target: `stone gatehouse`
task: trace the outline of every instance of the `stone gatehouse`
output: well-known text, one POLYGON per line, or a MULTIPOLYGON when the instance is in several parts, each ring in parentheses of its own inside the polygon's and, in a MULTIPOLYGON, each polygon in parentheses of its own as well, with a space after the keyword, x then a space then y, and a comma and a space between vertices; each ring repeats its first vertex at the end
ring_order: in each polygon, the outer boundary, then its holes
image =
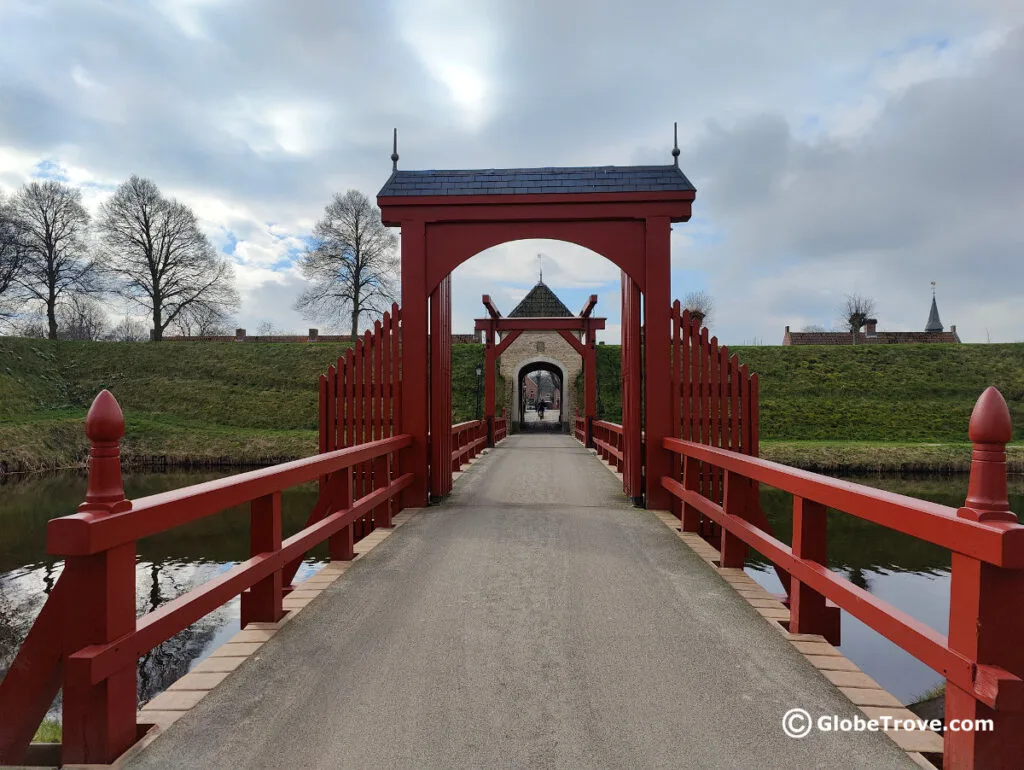
MULTIPOLYGON (((519 421, 521 412, 520 395, 520 378, 531 371, 544 370, 556 373, 562 381, 562 407, 560 417, 563 426, 569 423, 576 409, 575 382, 583 367, 582 358, 557 331, 534 332, 526 330, 500 356, 500 372, 506 384, 504 404, 514 428, 519 421)), ((552 317, 574 317, 574 315, 541 279, 509 314, 509 318, 552 317)), ((499 412, 502 404, 499 394, 499 412)))

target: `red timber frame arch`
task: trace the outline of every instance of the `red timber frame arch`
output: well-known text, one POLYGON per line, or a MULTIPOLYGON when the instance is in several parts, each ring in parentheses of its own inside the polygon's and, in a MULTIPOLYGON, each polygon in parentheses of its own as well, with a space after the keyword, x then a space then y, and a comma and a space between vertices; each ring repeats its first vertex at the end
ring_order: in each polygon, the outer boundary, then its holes
POLYGON ((596 414, 596 332, 605 328, 606 318, 591 317, 598 300, 597 295, 591 295, 578 317, 555 317, 503 318, 488 295, 483 295, 482 302, 488 312, 488 318, 475 319, 475 332, 485 332, 485 405, 484 414, 487 425, 489 446, 494 446, 494 422, 496 410, 496 368, 498 357, 525 331, 556 331, 582 357, 584 377, 584 415, 586 419, 585 445, 592 446, 592 424, 596 414))
POLYGON ((622 272, 623 427, 625 464, 624 491, 635 499, 643 498, 649 508, 668 509, 671 499, 659 482, 670 470, 666 453, 651 451, 643 468, 642 441, 655 448, 671 433, 671 289, 670 240, 672 223, 689 221, 696 190, 676 165, 655 166, 469 170, 463 171, 395 171, 377 196, 384 224, 401 227, 401 267, 403 330, 402 380, 408 384, 402 406, 402 430, 414 437, 406 456, 417 481, 409 491, 411 505, 427 504, 430 496, 442 496, 451 491, 450 454, 450 394, 451 272, 474 255, 502 243, 526 239, 558 239, 588 248, 612 261, 622 272), (642 346, 641 325, 661 333, 648 333, 642 346))

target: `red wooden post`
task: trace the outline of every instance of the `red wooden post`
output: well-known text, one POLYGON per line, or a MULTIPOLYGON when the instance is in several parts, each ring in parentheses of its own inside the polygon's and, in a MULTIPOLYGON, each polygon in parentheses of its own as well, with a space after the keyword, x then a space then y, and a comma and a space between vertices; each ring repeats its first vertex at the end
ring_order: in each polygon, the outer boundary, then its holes
MULTIPOLYGON (((643 424, 641 420, 641 332, 640 293, 639 286, 627 275, 623 273, 622 318, 623 343, 621 352, 623 385, 622 392, 622 430, 620 448, 623 455, 621 466, 625 493, 637 503, 642 501, 641 475, 642 471, 641 462, 643 424)), ((647 380, 653 378, 649 372, 647 380)))
MULTIPOLYGON (((707 444, 716 447, 720 446, 720 393, 721 387, 719 363, 719 351, 717 337, 712 337, 708 350, 709 377, 708 378, 710 413, 710 439, 707 444)), ((709 465, 707 469, 710 476, 710 492, 709 497, 716 502, 723 502, 724 494, 721 483, 722 473, 719 468, 709 465)))
POLYGON ((740 373, 738 356, 733 355, 729 363, 729 369, 731 389, 730 408, 730 448, 734 451, 739 452, 741 447, 739 430, 740 424, 740 373))
MULTIPOLYGON (((687 455, 683 460, 683 485, 686 490, 697 493, 700 489, 700 463, 687 455)), ((691 532, 699 532, 701 524, 701 516, 698 510, 688 503, 684 503, 682 507, 681 526, 682 531, 691 532)))
MULTIPOLYGON (((953 552, 952 560, 948 646, 978 663, 999 666, 1015 676, 1024 678, 1024 614, 1018 610, 1024 591, 1024 571, 999 568, 953 552)), ((957 516, 975 521, 998 522, 1017 522, 1017 517, 1010 511, 1007 495, 1005 446, 1012 438, 1010 414, 1002 395, 991 386, 979 397, 970 421, 969 436, 973 444, 971 471, 967 499, 957 516)), ((945 730, 944 766, 948 768, 1017 768, 1024 751, 1024 710, 993 709, 975 699, 974 695, 947 681, 945 711, 947 725, 954 719, 992 719, 995 727, 991 732, 945 730)))
POLYGON ((424 220, 402 222, 401 254, 402 314, 402 343, 401 360, 403 384, 412 383, 411 388, 402 390, 402 431, 413 436, 413 444, 403 454, 403 471, 414 473, 414 481, 404 494, 404 500, 413 506, 424 506, 428 500, 428 440, 431 393, 428 365, 428 295, 426 271, 426 228, 424 220))
POLYGON ((692 395, 693 391, 692 344, 692 326, 689 315, 689 311, 684 310, 681 317, 682 334, 681 347, 681 372, 680 376, 682 400, 681 413, 682 427, 681 438, 692 441, 694 412, 692 395))
MULTIPOLYGON (((66 662, 63 685, 63 734, 62 759, 64 763, 111 763, 136 741, 137 674, 134 661, 95 685, 90 682, 87 668, 67 659, 86 646, 111 642, 136 629, 135 600, 135 543, 129 543, 89 556, 74 556, 67 559, 63 578, 74 588, 64 607, 64 656, 66 662)), ((119 442, 124 433, 124 419, 121 409, 110 392, 104 389, 95 399, 86 417, 86 433, 91 442, 88 491, 79 511, 99 518, 130 509, 132 504, 125 498, 120 468, 119 442)))
POLYGON ((757 373, 753 373, 750 377, 750 430, 751 443, 750 450, 750 455, 755 457, 759 456, 759 379, 757 373))
POLYGON ((495 442, 494 433, 494 423, 496 407, 496 365, 497 357, 495 353, 495 335, 493 319, 490 326, 485 332, 485 360, 484 364, 485 380, 485 388, 484 411, 488 432, 488 445, 493 446, 495 442))
POLYGON ((452 425, 450 395, 451 391, 450 372, 450 338, 451 334, 450 295, 450 275, 442 280, 430 294, 430 381, 431 399, 430 444, 431 448, 430 491, 431 496, 443 497, 451 491, 452 445, 451 429, 452 425))
MULTIPOLYGON (((364 334, 360 358, 360 400, 362 411, 360 430, 360 443, 367 443, 372 440, 372 354, 373 340, 370 331, 366 330, 364 334)), ((372 489, 372 461, 365 461, 356 468, 358 483, 356 490, 357 499, 367 495, 372 489)), ((372 511, 366 513, 362 519, 362 537, 366 536, 373 530, 373 518, 372 511)))
MULTIPOLYGON (((391 376, 392 408, 393 419, 391 435, 399 435, 403 432, 402 427, 403 412, 402 407, 402 379, 404 375, 404 365, 401 346, 402 336, 402 314, 397 304, 392 304, 392 334, 391 338, 392 352, 392 372, 391 376)), ((402 474, 404 470, 402 453, 395 453, 392 458, 391 469, 394 478, 402 474)), ((393 499, 393 513, 397 514, 406 506, 408 492, 404 492, 393 499)))
MULTIPOLYGON (((384 415, 384 380, 385 370, 384 365, 386 350, 383 327, 380 321, 374 323, 373 350, 373 439, 378 440, 385 436, 384 415)), ((389 459, 386 454, 373 461, 372 465, 373 487, 375 491, 389 485, 389 459)), ((372 513, 374 527, 390 527, 391 516, 389 502, 385 501, 382 505, 376 507, 372 513)))
MULTIPOLYGON (((383 318, 381 344, 382 355, 381 380, 380 384, 381 392, 381 437, 386 438, 395 435, 393 431, 393 381, 394 383, 392 356, 392 320, 389 312, 385 312, 383 318)), ((384 469, 386 485, 390 485, 393 478, 394 455, 390 455, 384 459, 384 469)), ((397 500, 390 499, 385 503, 387 522, 389 528, 393 517, 397 512, 397 500)))
POLYGON ((751 418, 751 400, 749 370, 748 366, 744 364, 740 366, 741 400, 741 453, 746 455, 753 456, 751 441, 752 439, 750 432, 751 418))
POLYGON ((585 429, 584 442, 586 446, 593 447, 593 423, 597 416, 596 410, 597 398, 597 365, 596 340, 595 333, 590 322, 588 320, 586 334, 586 345, 583 363, 584 367, 584 388, 585 392, 584 407, 585 429))
MULTIPOLYGON (((676 437, 681 437, 681 377, 682 367, 681 356, 680 301, 673 301, 671 316, 671 384, 670 399, 671 429, 669 435, 676 437)), ((679 456, 674 453, 670 453, 669 476, 674 480, 681 480, 681 462, 679 456)), ((674 496, 670 496, 670 509, 674 516, 681 518, 681 502, 674 496)))
MULTIPOLYGON (((792 577, 789 594, 791 619, 789 629, 793 633, 820 634, 833 644, 840 644, 840 609, 827 603, 825 597, 792 577)), ((823 504, 793 496, 793 520, 792 551, 795 556, 827 566, 827 509, 823 504)))
MULTIPOLYGON (((282 541, 281 492, 274 493, 254 500, 250 503, 250 555, 255 556, 265 553, 273 553, 280 550, 282 541)), ((241 595, 241 624, 244 628, 249 622, 277 622, 285 614, 282 606, 283 588, 283 579, 282 570, 277 570, 272 574, 255 584, 241 595)))
POLYGON ((664 438, 673 435, 671 427, 671 379, 670 375, 671 293, 670 281, 664 277, 670 275, 670 253, 671 221, 667 215, 646 218, 645 230, 644 329, 643 355, 644 367, 643 387, 645 440, 648 450, 644 456, 645 472, 644 501, 648 509, 669 510, 671 496, 661 483, 662 477, 671 474, 670 455, 662 449, 664 438))
MULTIPOLYGON (((329 557, 331 561, 348 561, 354 559, 354 539, 353 524, 349 524, 328 539, 329 557)), ((339 471, 332 477, 331 483, 335 488, 332 512, 347 510, 352 507, 353 503, 352 469, 347 468, 339 471)))
MULTIPOLYGON (((318 417, 318 446, 320 454, 328 451, 328 425, 327 416, 328 412, 327 391, 327 379, 326 375, 320 375, 318 382, 319 406, 318 417)), ((321 491, 323 487, 323 480, 321 483, 321 491)))
MULTIPOLYGON (((750 486, 747 479, 738 474, 726 471, 724 477, 723 509, 726 513, 745 519, 744 507, 750 504, 750 486)), ((747 546, 740 538, 730 533, 723 526, 720 541, 720 567, 725 568, 743 568, 747 553, 747 546)))

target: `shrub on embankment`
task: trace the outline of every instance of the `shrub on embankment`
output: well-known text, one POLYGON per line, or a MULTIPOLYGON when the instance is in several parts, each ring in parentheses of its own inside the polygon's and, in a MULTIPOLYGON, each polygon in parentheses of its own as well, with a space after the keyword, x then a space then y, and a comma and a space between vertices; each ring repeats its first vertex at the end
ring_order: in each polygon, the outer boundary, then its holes
MULTIPOLYGON (((83 417, 94 395, 105 387, 114 393, 126 414, 127 428, 122 452, 127 464, 164 465, 260 465, 310 455, 317 447, 318 376, 348 347, 348 343, 93 343, 0 337, 0 460, 10 471, 74 465, 84 461, 88 447, 83 431, 83 417)), ((476 363, 483 360, 482 345, 453 345, 453 416, 456 421, 473 418, 476 407, 476 363)))
MULTIPOLYGON (((1024 343, 1007 344, 816 346, 735 347, 730 349, 759 376, 762 441, 812 441, 832 443, 848 441, 933 443, 966 442, 968 421, 977 398, 989 384, 1000 388, 1010 407, 1016 441, 1024 440, 1024 343)), ((617 422, 621 419, 619 346, 598 346, 598 378, 602 418, 617 422)), ((582 392, 582 376, 576 386, 582 392)))

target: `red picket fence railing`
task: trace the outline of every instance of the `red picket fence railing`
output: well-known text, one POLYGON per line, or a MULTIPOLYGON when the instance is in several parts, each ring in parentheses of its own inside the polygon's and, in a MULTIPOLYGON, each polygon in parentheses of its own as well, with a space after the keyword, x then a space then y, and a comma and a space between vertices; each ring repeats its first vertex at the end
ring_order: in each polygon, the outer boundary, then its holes
MULTIPOLYGON (((393 304, 390 312, 385 312, 381 321, 375 322, 373 331, 368 331, 319 378, 319 448, 322 453, 384 439, 398 434, 402 405, 402 388, 400 358, 401 334, 401 313, 397 304, 393 304)), ((397 470, 388 468, 381 459, 363 462, 353 470, 356 497, 386 485, 397 470)), ((396 503, 368 513, 355 526, 354 537, 358 540, 367 535, 377 526, 389 526, 396 503)), ((307 526, 316 522, 311 516, 307 526)))
POLYGON ((502 417, 493 419, 493 442, 496 444, 507 437, 507 430, 508 424, 507 417, 503 412, 502 417))
MULTIPOLYGON (((718 343, 717 337, 710 337, 707 329, 675 300, 671 310, 671 416, 674 434, 683 440, 736 452, 743 455, 757 457, 759 449, 758 375, 740 363, 736 355, 730 356, 727 347, 718 343)), ((712 464, 697 461, 691 481, 698 493, 720 505, 724 502, 725 484, 722 469, 712 464)), ((704 516, 700 510, 692 509, 689 515, 697 517, 695 531, 714 544, 719 544, 722 532, 713 517, 704 516)), ((761 510, 756 486, 751 483, 745 493, 751 500, 749 516, 756 525, 771 534, 770 524, 761 510)), ((776 566, 776 573, 788 594, 790 578, 783 568, 776 566)), ((682 469, 678 458, 672 457, 671 476, 681 480, 682 469)), ((673 512, 679 518, 684 514, 681 506, 674 499, 673 512)), ((838 644, 838 627, 831 638, 838 644)))
MULTIPOLYGON (((758 376, 740 363, 736 354, 730 357, 726 346, 720 346, 716 337, 709 338, 709 332, 676 301, 672 307, 672 406, 673 434, 684 440, 734 451, 750 456, 758 456, 758 376)), ((721 470, 711 464, 698 470, 699 493, 721 504, 724 492, 724 478, 721 470)), ((710 527, 704 526, 698 531, 711 536, 710 527)))
POLYGON ((826 477, 691 440, 665 439, 664 448, 683 461, 683 480, 663 476, 662 485, 682 503, 682 530, 696 532, 702 516, 721 526, 720 566, 741 568, 749 545, 792 576, 789 631, 829 635, 838 629, 838 614, 827 612, 831 601, 946 677, 946 725, 954 719, 994 719, 994 732, 945 731, 946 767, 1012 767, 1024 752, 1024 614, 1017 609, 1024 594, 1024 531, 1008 504, 1005 447, 1012 437, 1009 411, 999 391, 990 387, 980 398, 971 417, 969 435, 974 445, 968 495, 964 506, 957 509, 826 477), (947 638, 827 568, 826 511, 829 507, 952 551, 950 617, 947 638), (781 542, 757 522, 756 490, 759 483, 793 494, 793 546, 781 542), (709 467, 721 477, 724 495, 722 503, 702 491, 709 467))
POLYGON ((593 420, 592 427, 593 442, 599 456, 617 470, 615 471, 621 472, 624 464, 623 441, 624 432, 622 425, 600 420, 593 420))
POLYGON ((574 415, 574 423, 573 434, 576 439, 586 445, 586 418, 578 415, 574 415))
POLYGON ((86 432, 92 443, 88 490, 78 513, 48 522, 47 552, 65 559, 64 569, 0 686, 0 765, 25 762, 31 740, 60 689, 63 693, 62 763, 110 763, 131 746, 142 732, 136 724, 138 659, 158 645, 241 594, 243 622, 277 622, 283 615, 282 598, 290 583, 289 568, 320 542, 328 541, 331 559, 353 559, 354 526, 367 516, 400 501, 399 493, 413 481, 413 475, 396 473, 398 454, 413 441, 409 435, 395 435, 312 457, 130 501, 125 499, 121 476, 119 442, 124 433, 124 417, 114 397, 107 390, 98 394, 86 418, 86 432), (249 502, 251 558, 136 620, 136 541, 198 520, 249 502), (314 511, 315 522, 288 538, 282 536, 281 491, 319 478, 323 489, 314 511), (367 466, 384 469, 373 488, 356 481, 367 466))
POLYGON ((453 473, 459 471, 462 465, 471 461, 487 446, 487 423, 482 420, 473 420, 453 425, 451 431, 451 444, 453 448, 451 454, 451 468, 453 473))

